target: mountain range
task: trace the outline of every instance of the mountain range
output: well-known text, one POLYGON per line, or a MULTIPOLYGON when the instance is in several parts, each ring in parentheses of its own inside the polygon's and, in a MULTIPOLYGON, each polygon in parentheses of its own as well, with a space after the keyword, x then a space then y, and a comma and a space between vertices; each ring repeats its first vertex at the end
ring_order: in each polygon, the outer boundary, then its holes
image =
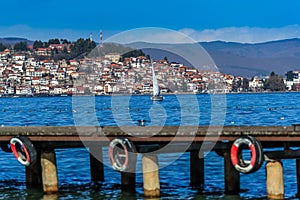
POLYGON ((22 42, 27 42, 28 45, 31 45, 35 42, 30 40, 29 40, 25 38, 13 37, 7 37, 5 38, 0 38, 0 43, 7 45, 14 45, 15 43, 22 42))
MULTIPOLYGON (((206 50, 218 67, 220 72, 235 75, 235 76, 252 77, 257 75, 262 76, 269 75, 273 70, 276 74, 283 75, 290 70, 300 70, 300 39, 297 38, 293 39, 289 39, 253 44, 217 41, 211 42, 200 42, 199 44, 206 50)), ((167 56, 170 61, 177 61, 172 59, 173 55, 159 51, 155 51, 147 49, 143 50, 145 53, 150 55, 153 59, 161 59, 167 56)), ((23 38, 12 38, 0 38, 0 43, 11 44, 22 41, 26 41, 30 46, 34 42, 23 38)), ((161 45, 173 45, 173 48, 177 48, 176 44, 156 44, 155 46, 158 50, 161 45)), ((189 46, 183 44, 180 48, 186 49, 188 52, 189 46)), ((134 45, 136 48, 142 45, 140 43, 134 45)))
POLYGON ((251 77, 255 75, 269 75, 273 71, 278 74, 283 75, 290 70, 300 70, 300 39, 288 39, 286 40, 282 40, 262 43, 254 44, 247 44, 227 42, 215 41, 217 42, 204 42, 200 43, 203 47, 211 56, 219 68, 220 72, 225 73, 247 77, 251 77))

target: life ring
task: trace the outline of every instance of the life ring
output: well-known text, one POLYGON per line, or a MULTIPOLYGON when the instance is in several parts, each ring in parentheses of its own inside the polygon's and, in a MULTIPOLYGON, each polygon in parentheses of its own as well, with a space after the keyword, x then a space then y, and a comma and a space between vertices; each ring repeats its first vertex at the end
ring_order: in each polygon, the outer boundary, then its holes
POLYGON ((231 147, 231 161, 236 170, 243 173, 252 173, 256 171, 260 168, 263 163, 264 160, 262 147, 260 142, 253 137, 249 136, 244 136, 235 140, 231 147), (250 149, 251 154, 251 158, 250 160, 246 160, 243 156, 242 150, 246 148, 250 149))
POLYGON ((14 155, 21 164, 25 166, 28 166, 35 162, 37 157, 37 153, 35 148, 31 142, 27 137, 20 136, 18 137, 13 137, 10 141, 10 146, 12 151, 14 155))
POLYGON ((134 145, 129 139, 125 138, 115 138, 110 142, 108 150, 109 157, 112 168, 120 172, 131 172, 135 169, 136 159, 136 150, 134 145))

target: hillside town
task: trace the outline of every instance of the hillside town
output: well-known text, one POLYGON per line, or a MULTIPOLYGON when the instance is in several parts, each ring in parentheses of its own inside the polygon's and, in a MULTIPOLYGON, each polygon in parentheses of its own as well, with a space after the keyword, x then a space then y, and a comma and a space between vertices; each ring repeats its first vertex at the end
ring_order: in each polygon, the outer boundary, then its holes
POLYGON ((30 48, 26 51, 15 51, 12 49, 6 49, 0 53, 0 94, 2 97, 11 96, 32 96, 81 95, 92 94, 96 95, 119 94, 150 94, 152 91, 152 76, 151 65, 153 65, 162 93, 219 93, 242 92, 283 91, 281 90, 294 91, 300 91, 300 71, 293 71, 287 72, 286 77, 282 78, 274 73, 266 77, 259 77, 245 78, 221 73, 217 71, 213 71, 201 70, 201 67, 197 68, 193 68, 177 62, 169 62, 167 58, 160 60, 150 60, 149 56, 125 57, 117 53, 112 52, 100 57, 96 57, 75 59, 41 59, 41 55, 45 58, 50 57, 52 51, 70 53, 70 44, 52 44, 45 48, 30 48), (273 77, 279 79, 284 85, 274 89, 266 88, 267 82, 273 77))

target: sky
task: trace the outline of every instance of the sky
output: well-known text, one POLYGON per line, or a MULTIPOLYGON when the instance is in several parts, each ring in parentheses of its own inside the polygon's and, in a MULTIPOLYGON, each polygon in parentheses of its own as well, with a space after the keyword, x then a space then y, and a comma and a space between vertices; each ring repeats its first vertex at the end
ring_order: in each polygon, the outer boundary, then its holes
POLYGON ((209 41, 220 40, 233 42, 254 43, 276 40, 300 37, 300 1, 296 0, 266 0, 262 1, 254 0, 249 1, 233 0, 197 0, 193 1, 187 0, 156 0, 146 1, 142 0, 114 1, 89 0, 85 1, 73 0, 49 0, 45 1, 37 0, 10 0, 1 2, 1 6, 0 37, 23 37, 32 40, 47 40, 50 38, 65 38, 71 40, 75 40, 81 37, 88 38, 91 32, 95 41, 99 41, 99 31, 103 30, 103 38, 105 39, 117 33, 128 30, 145 27, 160 27, 182 32, 197 41, 209 41))

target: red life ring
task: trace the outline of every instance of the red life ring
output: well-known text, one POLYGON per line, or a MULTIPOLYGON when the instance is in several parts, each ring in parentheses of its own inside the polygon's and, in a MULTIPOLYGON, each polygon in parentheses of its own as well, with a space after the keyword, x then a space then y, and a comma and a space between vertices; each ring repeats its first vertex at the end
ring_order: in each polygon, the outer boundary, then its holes
POLYGON ((254 137, 248 136, 244 136, 235 140, 231 147, 231 161, 236 170, 243 173, 252 173, 258 170, 261 166, 264 160, 262 147, 259 141, 257 141, 254 137), (243 158, 242 150, 246 148, 250 149, 251 155, 251 159, 249 160, 245 160, 245 158, 243 158))
POLYGON ((10 140, 10 146, 12 151, 14 155, 21 164, 25 166, 28 166, 35 162, 36 160, 37 155, 35 147, 33 145, 27 137, 19 136, 21 137, 15 137, 10 140))
POLYGON ((115 138, 110 142, 109 146, 108 151, 110 162, 113 168, 114 169, 121 172, 131 172, 135 169, 136 157, 136 150, 134 145, 131 141, 126 138, 115 138))

